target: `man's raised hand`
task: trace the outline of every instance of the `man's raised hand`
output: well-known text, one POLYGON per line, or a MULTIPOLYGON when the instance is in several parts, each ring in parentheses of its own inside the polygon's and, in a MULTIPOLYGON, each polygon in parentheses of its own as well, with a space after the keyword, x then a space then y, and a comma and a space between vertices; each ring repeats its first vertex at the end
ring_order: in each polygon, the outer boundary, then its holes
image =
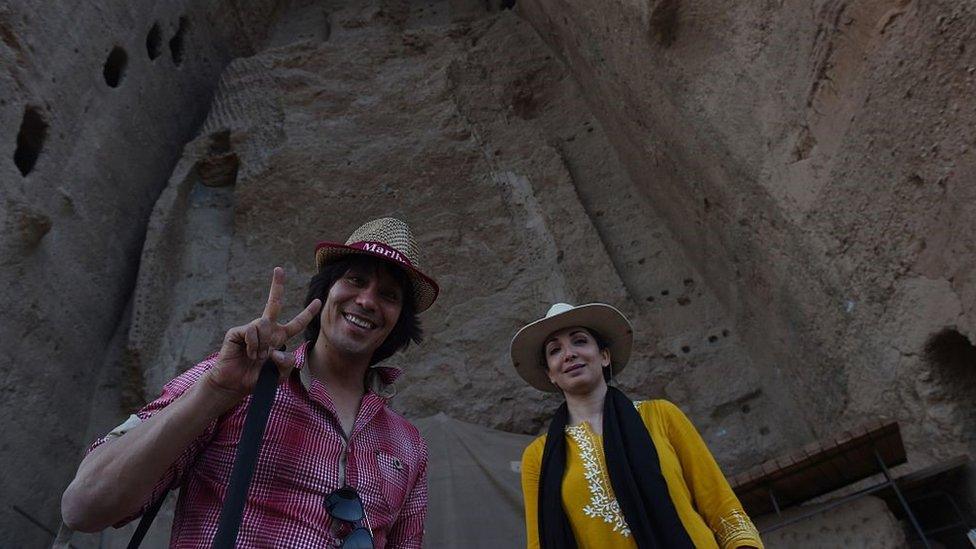
POLYGON ((218 364, 206 374, 208 383, 228 400, 229 407, 236 404, 253 390, 265 360, 270 357, 276 365, 282 377, 287 377, 297 360, 293 353, 277 350, 294 336, 300 334, 321 309, 321 301, 316 299, 290 321, 285 324, 279 324, 277 319, 282 307, 285 275, 283 268, 275 267, 268 299, 261 317, 246 324, 232 328, 226 333, 219 353, 218 364))

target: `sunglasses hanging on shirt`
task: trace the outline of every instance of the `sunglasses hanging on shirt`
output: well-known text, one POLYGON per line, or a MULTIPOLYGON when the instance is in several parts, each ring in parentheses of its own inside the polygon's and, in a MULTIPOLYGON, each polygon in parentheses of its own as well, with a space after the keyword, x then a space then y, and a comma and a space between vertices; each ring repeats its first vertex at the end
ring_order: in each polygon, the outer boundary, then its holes
POLYGON ((354 528, 342 541, 339 549, 373 549, 373 538, 368 518, 365 512, 363 503, 355 489, 347 487, 337 489, 326 496, 324 504, 330 516, 334 519, 352 524, 354 528), (365 528, 360 524, 365 522, 365 528))

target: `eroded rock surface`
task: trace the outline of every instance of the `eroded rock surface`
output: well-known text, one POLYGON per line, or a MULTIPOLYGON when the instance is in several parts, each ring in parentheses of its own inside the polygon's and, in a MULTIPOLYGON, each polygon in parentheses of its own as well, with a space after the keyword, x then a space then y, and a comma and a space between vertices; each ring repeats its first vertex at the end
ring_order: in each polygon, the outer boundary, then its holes
POLYGON ((0 546, 41 548, 52 540, 45 530, 57 529, 60 497, 90 439, 88 415, 94 400, 99 425, 120 419, 120 394, 129 403, 143 400, 142 382, 122 383, 117 376, 100 374, 111 340, 124 341, 125 310, 134 286, 149 216, 185 145, 206 117, 219 76, 232 57, 249 54, 264 38, 275 0, 209 1, 192 3, 140 1, 109 5, 25 1, 0 3, 0 231, 0 337, 9 363, 0 369, 0 461, 7 473, 0 475, 0 546))
POLYGON ((913 467, 976 449, 976 406, 958 390, 976 390, 973 245, 974 105, 972 98, 976 54, 969 46, 976 31, 971 5, 950 2, 914 2, 902 0, 737 3, 671 1, 582 3, 559 0, 525 0, 518 8, 566 63, 603 126, 636 186, 657 210, 736 326, 759 379, 783 380, 804 420, 820 437, 876 416, 900 421, 913 467), (926 351, 933 346, 947 349, 943 354, 926 351))
MULTIPOLYGON (((35 14, 0 8, 0 60, 11 70, 0 82, 4 142, 10 145, 0 196, 3 299, 8 315, 0 330, 17 358, 2 379, 5 435, 0 461, 25 475, 0 480, 0 490, 43 524, 56 525, 57 501, 87 441, 157 394, 163 383, 216 349, 224 330, 259 315, 273 265, 287 269, 289 313, 300 310, 317 240, 342 239, 365 220, 393 214, 414 226, 443 296, 424 317, 427 341, 392 360, 407 370, 393 405, 412 418, 441 412, 480 425, 535 435, 559 401, 524 386, 509 364, 508 343, 517 327, 542 315, 552 301, 612 302, 632 317, 638 338, 631 365, 616 382, 635 398, 669 397, 689 413, 728 473, 736 472, 811 440, 879 416, 900 420, 913 469, 976 447, 973 286, 973 67, 971 7, 945 2, 694 3, 678 0, 597 3, 521 0, 515 11, 500 9, 509 2, 369 0, 214 2, 184 12, 171 4, 110 14, 81 9, 72 22, 79 28, 141 28, 123 39, 72 30, 61 44, 41 21, 68 27, 67 17, 39 4, 35 14)), ((5 506, 0 523, 29 545, 49 538, 5 506)), ((122 544, 119 534, 80 538, 79 544, 122 544)))
POLYGON ((408 415, 418 417, 441 411, 462 419, 517 432, 539 432, 556 402, 523 385, 508 364, 508 339, 521 324, 542 315, 551 301, 610 301, 629 311, 638 326, 638 354, 619 382, 636 396, 670 396, 690 409, 726 463, 749 462, 791 437, 774 418, 779 388, 758 378, 722 308, 618 161, 604 130, 590 113, 576 83, 528 24, 509 11, 475 18, 445 3, 419 4, 400 11, 381 3, 332 10, 329 39, 300 40, 276 46, 227 69, 202 136, 189 149, 157 208, 148 236, 129 345, 143 360, 149 393, 215 346, 222 328, 254 317, 271 267, 282 263, 292 275, 291 308, 298 309, 311 268, 315 241, 342 238, 367 218, 400 215, 415 227, 427 256, 427 266, 445 288, 441 300, 424 318, 428 337, 424 345, 396 359, 408 372, 395 403, 408 415), (206 190, 195 166, 201 166, 215 134, 230 142, 241 167, 232 190, 206 190), (228 224, 195 223, 193 197, 227 192, 228 224), (225 278, 225 292, 207 286, 225 278), (194 267, 172 268, 196 260, 204 273, 194 267), (174 246, 173 232, 179 230, 183 244, 174 246), (192 259, 198 247, 210 250, 192 259))

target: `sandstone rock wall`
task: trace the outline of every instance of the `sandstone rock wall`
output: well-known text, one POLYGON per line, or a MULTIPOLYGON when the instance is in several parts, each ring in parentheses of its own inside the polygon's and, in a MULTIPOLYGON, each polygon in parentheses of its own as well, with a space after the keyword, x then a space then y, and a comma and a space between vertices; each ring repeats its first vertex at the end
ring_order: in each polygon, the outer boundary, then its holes
MULTIPOLYGON (((608 301, 625 309, 637 326, 637 353, 618 383, 636 398, 670 397, 688 410, 724 465, 742 468, 802 440, 807 433, 778 386, 758 378, 734 326, 709 287, 621 165, 606 129, 591 113, 577 83, 530 26, 511 11, 489 12, 478 2, 408 3, 380 1, 327 4, 329 32, 291 40, 278 34, 270 48, 228 66, 200 136, 188 145, 156 207, 149 224, 125 351, 146 378, 145 395, 215 348, 224 328, 259 315, 271 267, 282 264, 290 276, 287 304, 291 312, 299 310, 312 269, 312 252, 318 239, 342 239, 365 219, 387 215, 401 216, 414 227, 426 252, 426 267, 440 282, 444 291, 436 306, 423 316, 428 340, 391 360, 408 370, 393 404, 412 418, 441 413, 492 427, 533 434, 542 430, 559 399, 531 390, 513 373, 507 345, 517 327, 543 314, 552 301, 608 301), (230 176, 207 179, 212 171, 230 176)), ((290 28, 292 19, 308 20, 308 13, 285 13, 277 28, 290 28)))
MULTIPOLYGON (((625 310, 637 327, 636 353, 617 383, 635 398, 669 397, 687 411, 729 474, 869 416, 895 418, 902 424, 913 468, 976 447, 972 189, 973 101, 972 7, 948 2, 694 2, 678 0, 597 3, 521 0, 514 11, 499 9, 509 2, 368 0, 212 2, 202 4, 162 3, 64 13, 46 4, 0 9, 2 125, 10 160, 2 165, 2 338, 17 358, 2 379, 0 464, 25 474, 0 480, 0 493, 43 524, 55 527, 58 499, 86 442, 156 395, 163 383, 215 349, 225 329, 259 315, 272 266, 286 267, 288 313, 300 310, 317 240, 342 239, 365 219, 395 214, 413 225, 444 293, 424 317, 426 343, 392 359, 407 370, 393 405, 415 418, 442 412, 469 422, 530 434, 540 432, 559 399, 526 388, 509 365, 508 342, 517 327, 542 315, 552 301, 607 301, 625 310), (115 45, 127 51, 126 69, 104 68, 115 45), (150 61, 153 23, 160 25, 160 56, 150 61), (183 49, 170 47, 183 22, 183 49)), ((47 536, 5 505, 0 530, 16 532, 17 545, 42 543, 47 536)), ((79 537, 79 544, 114 546, 120 535, 79 537)))
MULTIPOLYGON (((0 168, 0 308, 0 338, 10 363, 0 370, 0 429, 3 433, 0 460, 6 473, 0 476, 0 545, 14 547, 41 546, 51 540, 43 530, 58 527, 60 493, 73 473, 87 436, 88 417, 101 363, 133 290, 148 217, 185 143, 196 131, 206 114, 220 73, 230 58, 252 51, 261 43, 277 2, 272 0, 212 1, 200 2, 69 3, 33 1, 0 3, 0 168)), ((126 400, 142 400, 141 379, 125 385, 136 389, 126 400)), ((117 379, 108 379, 116 394, 121 390, 117 379)))
MULTIPOLYGON (((820 512, 792 524, 763 535, 763 543, 770 548, 787 547, 793 549, 824 549, 841 547, 865 549, 904 549, 910 547, 906 540, 904 529, 888 508, 883 500, 868 496, 820 512)), ((761 529, 796 518, 800 515, 816 511, 817 506, 804 506, 788 510, 780 517, 770 516, 757 518, 756 525, 761 529)))
POLYGON ((428 267, 445 288, 440 302, 424 318, 428 338, 423 346, 394 359, 409 371, 395 404, 414 418, 442 411, 460 419, 521 432, 539 432, 557 401, 522 385, 509 364, 507 343, 518 326, 541 315, 552 301, 611 301, 628 311, 637 323, 639 352, 619 382, 637 396, 671 396, 691 411, 726 463, 752 463, 770 449, 803 437, 777 418, 779 388, 756 377, 735 331, 711 290, 687 261, 662 220, 640 195, 615 155, 604 128, 592 117, 573 79, 526 23, 511 12, 491 16, 475 4, 377 2, 373 4, 352 3, 330 9, 330 37, 284 43, 228 67, 201 137, 189 147, 150 221, 128 346, 146 372, 147 394, 214 348, 222 329, 258 315, 270 268, 281 263, 291 275, 290 306, 300 308, 316 240, 342 239, 365 219, 386 215, 402 216, 416 228, 428 257, 428 267), (214 137, 222 135, 240 166, 229 187, 207 188, 198 168, 211 160, 214 137), (197 209, 220 194, 220 224, 212 210, 197 223, 197 209), (229 118, 220 113, 243 111, 229 118))
POLYGON ((524 0, 518 8, 569 67, 597 118, 612 131, 612 144, 641 193, 660 214, 736 326, 760 378, 784 383, 807 425, 820 436, 873 415, 900 420, 914 467, 974 448, 976 407, 962 392, 976 389, 973 247, 973 92, 976 55, 970 46, 976 27, 971 3, 894 1, 742 2, 656 1, 585 3, 556 0, 524 0))

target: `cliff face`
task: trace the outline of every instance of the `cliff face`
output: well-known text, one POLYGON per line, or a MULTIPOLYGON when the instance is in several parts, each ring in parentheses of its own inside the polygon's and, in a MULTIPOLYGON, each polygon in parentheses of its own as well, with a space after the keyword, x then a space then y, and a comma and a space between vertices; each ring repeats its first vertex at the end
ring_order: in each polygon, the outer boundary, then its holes
POLYGON ((635 185, 660 214, 736 326, 760 379, 783 379, 806 423, 820 436, 873 415, 900 420, 914 464, 974 449, 974 406, 961 391, 974 389, 973 240, 973 91, 976 54, 968 47, 975 31, 971 6, 951 2, 847 1, 738 3, 667 0, 600 5, 554 0, 526 0, 518 8, 561 57, 602 125, 615 128, 609 137, 635 185))
MULTIPOLYGON (((62 43, 44 26, 66 29, 70 18, 39 4, 34 15, 0 11, 7 102, 0 106, 6 143, 19 152, 2 166, 4 278, 2 338, 14 346, 14 367, 4 372, 2 463, 31 475, 0 480, 0 490, 44 524, 56 524, 58 498, 87 439, 111 428, 176 374, 215 349, 225 329, 259 315, 272 266, 285 266, 289 312, 300 310, 317 240, 341 240, 366 219, 394 214, 412 224, 442 296, 424 316, 425 343, 391 359, 406 370, 394 406, 413 418, 442 412, 486 426, 527 433, 542 429, 559 400, 525 387, 508 363, 508 342, 519 326, 542 315, 553 301, 614 303, 634 320, 637 340, 633 359, 617 383, 634 398, 669 397, 688 412, 729 474, 811 439, 878 416, 900 420, 913 467, 976 447, 973 298, 973 101, 972 14, 956 4, 901 2, 740 3, 520 1, 515 11, 473 0, 332 2, 216 2, 184 11, 175 3, 111 14, 80 10, 62 43), (161 55, 151 60, 153 23, 161 33, 161 55), (115 45, 126 50, 125 69, 111 62, 115 45), (126 34, 91 37, 100 24, 126 34)), ((29 544, 47 539, 5 508, 0 520, 29 544)))
MULTIPOLYGON (((0 461, 7 472, 0 477, 0 527, 4 546, 43 546, 51 538, 26 516, 50 529, 57 528, 59 498, 86 443, 89 412, 108 345, 118 330, 135 283, 148 218, 187 140, 191 139, 206 114, 220 73, 231 58, 246 54, 262 41, 275 1, 211 1, 191 3, 139 1, 108 5, 35 1, 5 2, 0 6, 0 130, 3 154, 0 164, 0 337, 9 363, 0 370, 0 431, 0 461)), ((141 382, 124 384, 130 401, 141 400, 141 382)), ((115 420, 119 415, 118 405, 106 404, 115 420)), ((121 391, 117 379, 109 383, 121 391)))

